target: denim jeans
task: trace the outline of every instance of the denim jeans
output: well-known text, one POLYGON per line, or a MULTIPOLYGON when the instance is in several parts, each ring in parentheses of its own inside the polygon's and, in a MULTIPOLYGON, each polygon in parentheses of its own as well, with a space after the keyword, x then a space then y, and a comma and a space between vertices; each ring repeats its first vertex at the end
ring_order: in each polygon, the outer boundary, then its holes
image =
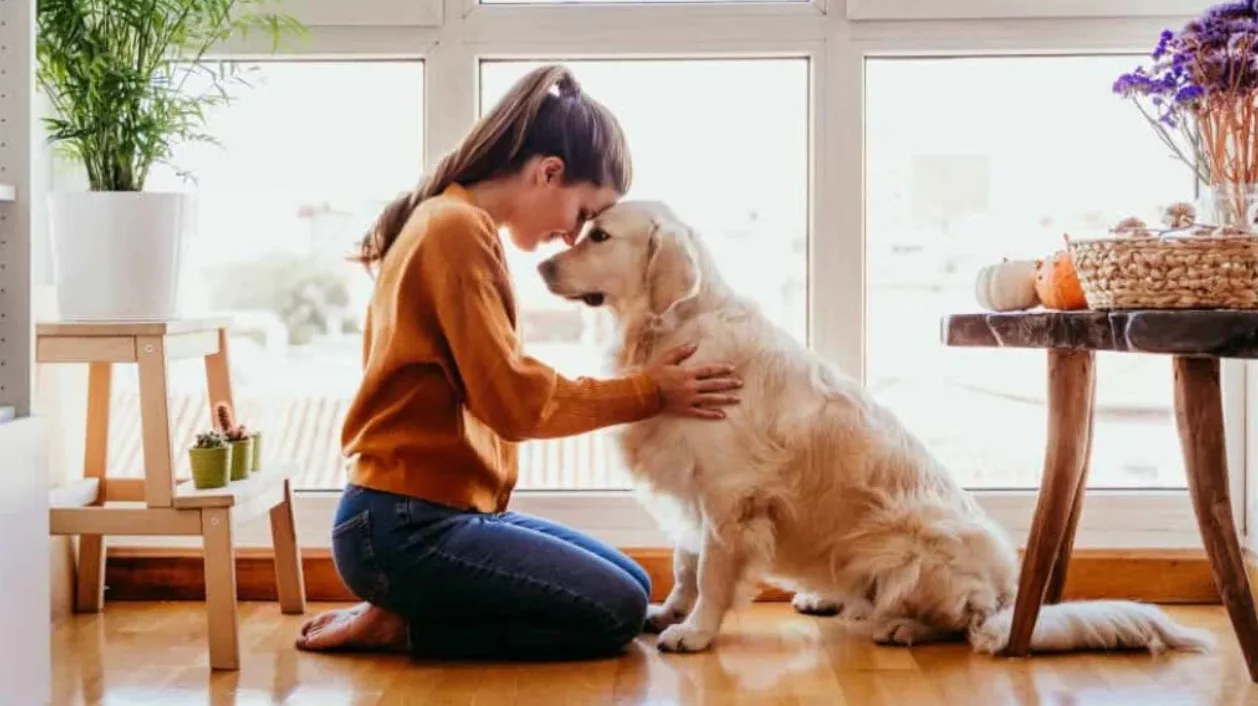
POLYGON ((489 514, 469 512, 421 500, 349 485, 340 500, 331 537, 335 565, 345 585, 361 599, 403 616, 409 624, 410 651, 417 657, 445 659, 521 659, 554 660, 596 658, 618 654, 643 628, 651 584, 643 569, 620 552, 569 528, 512 512, 489 514))

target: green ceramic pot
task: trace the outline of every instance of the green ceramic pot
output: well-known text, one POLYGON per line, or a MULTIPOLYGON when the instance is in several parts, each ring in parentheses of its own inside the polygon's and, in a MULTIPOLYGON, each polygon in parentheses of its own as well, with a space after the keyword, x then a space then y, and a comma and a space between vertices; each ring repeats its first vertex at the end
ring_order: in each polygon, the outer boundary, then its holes
POLYGON ((224 488, 228 483, 232 449, 227 446, 215 448, 195 448, 189 449, 190 461, 194 487, 198 489, 224 488))
POLYGON ((252 445, 251 452, 251 472, 257 472, 261 470, 262 432, 256 431, 252 433, 251 440, 252 445))
POLYGON ((249 475, 252 458, 252 439, 247 438, 240 441, 232 441, 228 443, 232 450, 231 459, 231 472, 230 477, 232 481, 245 480, 249 475))

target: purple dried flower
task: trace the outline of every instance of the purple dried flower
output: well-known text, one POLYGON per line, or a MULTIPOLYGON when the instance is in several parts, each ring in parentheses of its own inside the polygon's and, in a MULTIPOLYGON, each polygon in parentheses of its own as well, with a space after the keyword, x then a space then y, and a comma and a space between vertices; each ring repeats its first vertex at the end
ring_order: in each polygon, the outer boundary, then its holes
POLYGON ((1164 29, 1160 36, 1159 41, 1152 54, 1152 58, 1159 59, 1163 57, 1167 52, 1168 45, 1174 36, 1173 32, 1168 29, 1164 29))
POLYGON ((1190 103, 1200 98, 1204 93, 1201 87, 1194 85, 1188 85, 1179 89, 1175 96, 1175 103, 1190 103))
POLYGON ((1254 3, 1249 0, 1237 2, 1224 2, 1206 9, 1202 14, 1201 21, 1207 21, 1224 20, 1238 18, 1250 18, 1258 16, 1254 9, 1254 3))
POLYGON ((1252 51, 1258 41, 1258 24, 1254 24, 1254 26, 1234 33, 1229 36, 1227 40, 1227 48, 1229 52, 1244 54, 1252 51))
POLYGON ((1125 97, 1134 94, 1144 94, 1150 92, 1151 82, 1147 76, 1142 75, 1138 72, 1121 75, 1113 84, 1113 92, 1125 97))

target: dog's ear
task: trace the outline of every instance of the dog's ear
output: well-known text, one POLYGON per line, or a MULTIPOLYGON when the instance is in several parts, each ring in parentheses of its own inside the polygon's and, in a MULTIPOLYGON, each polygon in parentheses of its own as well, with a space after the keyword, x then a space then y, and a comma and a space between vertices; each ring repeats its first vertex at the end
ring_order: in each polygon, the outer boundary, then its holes
POLYGON ((667 220, 654 222, 648 244, 648 259, 646 278, 650 296, 649 303, 652 313, 662 317, 680 303, 697 295, 700 289, 701 277, 698 260, 687 228, 680 224, 667 220))

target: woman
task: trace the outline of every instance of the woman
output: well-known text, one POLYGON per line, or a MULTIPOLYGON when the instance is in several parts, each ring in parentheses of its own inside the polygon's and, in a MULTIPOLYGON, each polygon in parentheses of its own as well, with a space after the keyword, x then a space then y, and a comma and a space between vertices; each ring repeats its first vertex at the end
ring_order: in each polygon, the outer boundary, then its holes
POLYGON ((695 347, 674 351, 666 363, 624 378, 569 380, 521 351, 515 325, 516 304, 497 230, 504 227, 514 245, 526 251, 560 237, 571 245, 585 221, 622 198, 631 182, 630 158, 619 123, 605 107, 585 95, 566 68, 548 65, 524 76, 414 191, 389 205, 363 243, 359 260, 378 272, 364 335, 364 377, 343 425, 343 447, 353 466, 334 520, 332 553, 341 579, 364 603, 313 618, 302 627, 298 648, 401 651, 432 658, 575 659, 616 654, 641 631, 650 593, 649 577, 625 555, 571 529, 506 510, 517 475, 516 441, 574 435, 667 413, 719 420, 740 384, 729 366, 681 367, 695 347))

